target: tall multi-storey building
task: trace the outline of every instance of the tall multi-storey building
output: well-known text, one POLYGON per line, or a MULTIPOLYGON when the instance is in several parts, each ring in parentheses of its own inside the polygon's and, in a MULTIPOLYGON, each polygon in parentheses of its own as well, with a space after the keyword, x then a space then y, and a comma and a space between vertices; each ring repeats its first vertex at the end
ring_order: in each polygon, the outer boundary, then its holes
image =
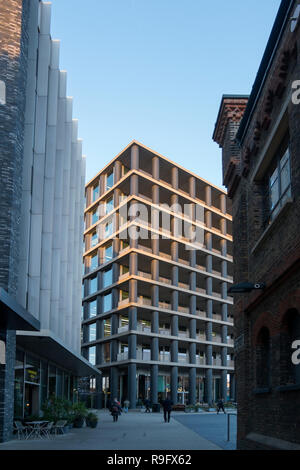
POLYGON ((102 371, 105 398, 117 396, 122 400, 128 398, 133 409, 140 399, 149 398, 155 404, 169 392, 174 403, 212 402, 219 397, 235 399, 233 340, 232 298, 227 295, 227 289, 232 281, 232 246, 230 205, 225 192, 134 140, 86 185, 85 241, 83 289, 82 354, 102 371))
POLYGON ((13 417, 20 419, 32 414, 39 414, 41 406, 48 397, 54 395, 76 400, 77 380, 79 376, 100 375, 80 354, 80 326, 83 218, 84 206, 85 163, 82 154, 81 142, 77 135, 77 121, 72 118, 72 99, 66 96, 66 72, 59 70, 59 43, 50 37, 50 23, 51 3, 38 1, 7 0, 0 5, 0 249, 0 441, 9 439, 12 431, 13 417))
POLYGON ((250 97, 231 95, 223 96, 213 138, 222 149, 224 183, 232 200, 234 268, 234 280, 236 293, 234 309, 236 338, 235 348, 236 360, 238 416, 237 449, 300 449, 300 364, 298 347, 300 343, 300 238, 299 229, 300 207, 300 110, 299 89, 300 67, 300 8, 298 0, 282 0, 280 7, 254 83, 250 97), (265 286, 263 290, 252 289, 255 283, 265 286))

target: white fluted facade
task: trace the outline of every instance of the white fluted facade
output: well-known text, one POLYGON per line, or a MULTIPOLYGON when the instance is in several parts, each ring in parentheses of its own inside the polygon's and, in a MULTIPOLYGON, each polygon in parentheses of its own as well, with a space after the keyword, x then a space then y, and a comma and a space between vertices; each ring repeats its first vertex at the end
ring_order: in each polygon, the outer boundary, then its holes
POLYGON ((72 98, 67 96, 67 73, 59 70, 59 41, 53 40, 50 35, 51 3, 32 0, 29 33, 29 76, 27 88, 22 197, 21 232, 21 255, 19 269, 18 301, 40 321, 42 330, 50 331, 63 342, 65 346, 80 353, 81 291, 82 249, 84 201, 85 160, 82 155, 82 142, 78 137, 78 122, 72 116, 72 98), (41 11, 38 15, 38 4, 41 11))

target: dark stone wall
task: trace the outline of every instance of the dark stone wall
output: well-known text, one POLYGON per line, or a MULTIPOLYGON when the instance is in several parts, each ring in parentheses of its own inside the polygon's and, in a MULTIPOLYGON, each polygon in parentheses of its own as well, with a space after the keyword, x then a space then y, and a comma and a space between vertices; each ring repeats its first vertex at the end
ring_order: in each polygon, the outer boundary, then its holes
POLYGON ((27 30, 29 11, 29 0, 8 0, 0 3, 0 79, 6 83, 6 105, 0 105, 0 286, 15 296, 17 289, 19 245, 19 230, 21 206, 22 172, 24 125, 24 116, 25 110, 27 66, 28 35, 27 30))
MULTIPOLYGON (((19 235, 21 208, 23 151, 27 68, 29 0, 7 0, 0 2, 0 79, 6 84, 6 104, 0 106, 0 286, 15 297, 17 290, 19 253, 19 235)), ((11 437, 14 411, 14 375, 16 340, 16 332, 9 330, 1 330, 1 336, 6 345, 6 365, 0 365, 0 441, 5 441, 11 437)))

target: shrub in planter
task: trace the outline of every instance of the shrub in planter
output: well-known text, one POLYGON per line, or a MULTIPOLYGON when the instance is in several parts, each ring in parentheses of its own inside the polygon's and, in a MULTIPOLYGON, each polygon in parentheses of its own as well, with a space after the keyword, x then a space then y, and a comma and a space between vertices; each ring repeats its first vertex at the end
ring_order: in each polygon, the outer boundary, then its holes
POLYGON ((74 428, 81 428, 83 425, 86 417, 88 413, 87 414, 87 409, 84 403, 80 402, 73 404, 71 412, 73 416, 73 420, 72 420, 74 428))
POLYGON ((96 428, 97 426, 98 421, 98 417, 96 413, 91 412, 87 414, 86 419, 86 425, 92 428, 96 428))

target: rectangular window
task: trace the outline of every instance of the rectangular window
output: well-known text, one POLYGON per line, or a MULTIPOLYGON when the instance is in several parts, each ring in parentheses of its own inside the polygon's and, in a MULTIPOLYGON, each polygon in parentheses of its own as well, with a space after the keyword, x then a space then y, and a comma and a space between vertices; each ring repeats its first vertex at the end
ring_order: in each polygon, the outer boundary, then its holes
POLYGON ((129 297, 129 292, 122 290, 120 290, 120 300, 123 301, 128 299, 129 297))
POLYGON ((94 346, 92 347, 90 347, 88 351, 88 359, 91 364, 94 365, 96 364, 96 347, 94 346))
POLYGON ((15 365, 14 388, 14 419, 23 419, 23 391, 24 369, 24 352, 17 350, 16 353, 15 365))
POLYGON ((108 294, 103 296, 103 312, 106 312, 111 310, 112 308, 112 294, 110 293, 108 294))
POLYGON ((40 381, 40 360, 28 354, 26 354, 25 375, 25 381, 33 383, 39 383, 40 381))
POLYGON ((114 202, 113 197, 110 197, 106 202, 105 209, 105 213, 108 214, 114 209, 114 202))
POLYGON ((113 257, 113 249, 112 244, 109 244, 108 246, 107 244, 104 250, 104 262, 110 261, 113 257))
POLYGON ((113 230, 113 221, 112 220, 108 221, 105 225, 104 230, 104 236, 105 238, 110 236, 111 234, 112 236, 113 230))
POLYGON ((94 225, 97 221, 98 223, 99 217, 98 208, 96 209, 92 212, 92 225, 94 225))
POLYGON ((127 266, 121 265, 120 268, 120 275, 124 275, 128 273, 129 273, 129 267, 127 266))
POLYGON ((275 158, 271 167, 269 175, 269 198, 270 220, 273 220, 287 201, 287 199, 291 197, 291 183, 290 160, 290 155, 289 148, 286 144, 283 151, 282 149, 275 158))
POLYGON ((89 339, 90 343, 91 341, 95 341, 96 339, 96 323, 94 323, 89 325, 89 339))
POLYGON ((105 319, 107 320, 103 320, 104 330, 104 337, 107 337, 111 335, 111 323, 110 319, 105 319))
POLYGON ((98 289, 98 285, 97 276, 92 278, 89 281, 89 293, 91 294, 97 291, 98 289))
POLYGON ((93 300, 95 301, 89 302, 89 318, 91 318, 97 315, 97 300, 93 300))
POLYGON ((114 178, 113 171, 112 171, 106 175, 106 191, 112 188, 112 187, 114 183, 114 178))
POLYGON ((98 236, 96 231, 94 231, 91 236, 91 247, 93 247, 97 245, 98 243, 98 236))
POLYGON ((112 268, 109 269, 104 271, 103 272, 103 288, 107 287, 111 285, 113 281, 112 270, 112 268))
POLYGON ((99 185, 93 187, 93 191, 92 194, 93 194, 92 198, 93 202, 97 200, 99 197, 99 185))
POLYGON ((98 253, 97 253, 91 257, 90 260, 90 269, 93 270, 97 268, 98 266, 98 253))

